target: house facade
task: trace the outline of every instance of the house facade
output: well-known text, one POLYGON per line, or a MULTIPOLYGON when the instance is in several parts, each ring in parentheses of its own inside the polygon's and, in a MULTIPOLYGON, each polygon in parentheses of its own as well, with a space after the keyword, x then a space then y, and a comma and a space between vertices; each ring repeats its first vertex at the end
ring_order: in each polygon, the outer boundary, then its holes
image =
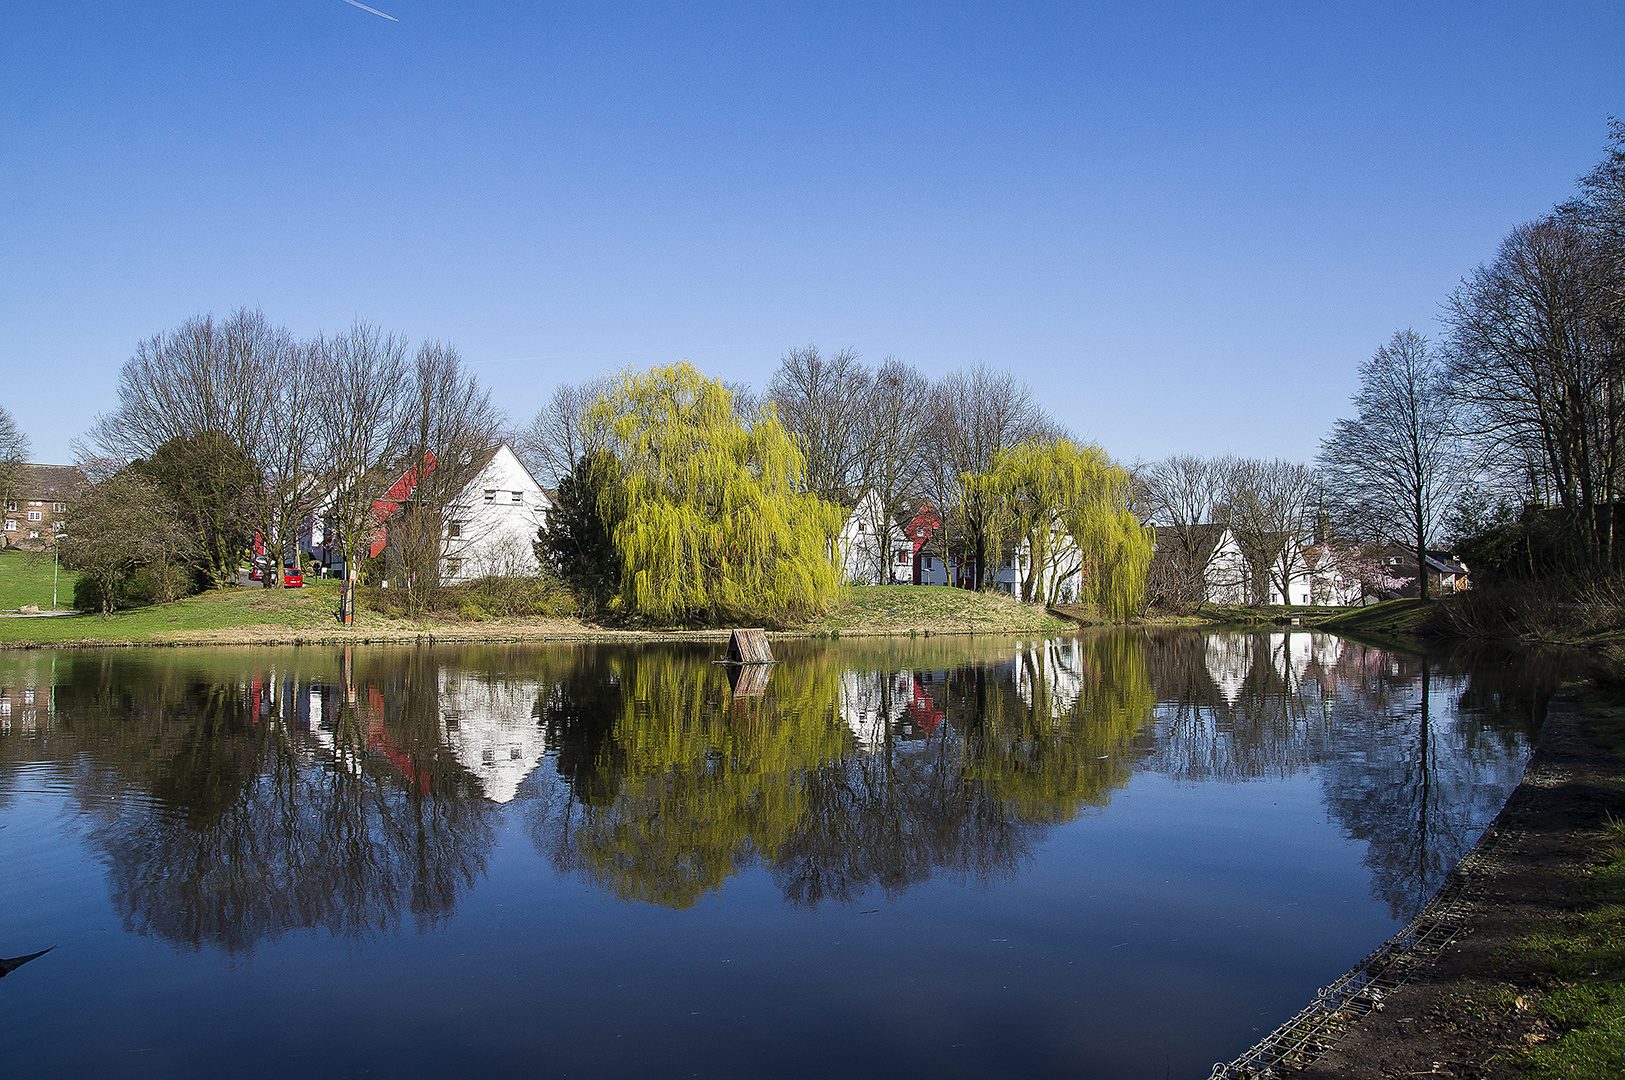
POLYGON ((4 499, 0 533, 0 546, 25 550, 41 550, 49 547, 64 528, 64 518, 71 495, 86 479, 77 466, 28 463, 17 466, 17 483, 4 499))

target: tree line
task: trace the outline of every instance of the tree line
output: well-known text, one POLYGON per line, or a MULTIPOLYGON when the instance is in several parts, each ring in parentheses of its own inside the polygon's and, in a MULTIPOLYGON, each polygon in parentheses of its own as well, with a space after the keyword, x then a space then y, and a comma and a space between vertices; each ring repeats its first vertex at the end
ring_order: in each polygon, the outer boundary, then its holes
POLYGON ((863 529, 882 541, 867 548, 876 581, 892 581, 892 536, 927 504, 935 509, 933 532, 938 555, 953 560, 970 588, 981 588, 1022 550, 1021 593, 1027 602, 1055 601, 1060 580, 1077 573, 1087 597, 1113 618, 1124 619, 1139 610, 1151 541, 1130 508, 1130 474, 1098 448, 1073 440, 1012 374, 979 368, 933 381, 894 357, 872 369, 850 348, 827 356, 812 345, 788 350, 760 398, 743 386, 707 378, 687 363, 561 386, 516 439, 520 455, 558 488, 558 509, 537 549, 591 603, 664 620, 700 615, 718 619, 754 612, 788 616, 825 607, 840 584, 833 545, 847 515, 862 506, 863 529))
POLYGON ((1351 411, 1323 439, 1315 466, 1178 455, 1137 469, 1139 506, 1181 558, 1159 562, 1154 590, 1181 599, 1199 587, 1201 524, 1230 524, 1249 561, 1284 585, 1298 560, 1344 556, 1360 564, 1342 569, 1370 579, 1384 572, 1351 544, 1393 544, 1413 552, 1420 595, 1428 596, 1427 550, 1446 543, 1465 559, 1478 580, 1575 574, 1588 579, 1620 570, 1617 511, 1625 452, 1625 122, 1613 119, 1603 160, 1578 181, 1576 194, 1541 217, 1511 229, 1490 260, 1471 271, 1443 303, 1443 333, 1433 341, 1409 328, 1396 333, 1363 364, 1351 411), (1305 550, 1305 543, 1334 538, 1343 543, 1305 550))

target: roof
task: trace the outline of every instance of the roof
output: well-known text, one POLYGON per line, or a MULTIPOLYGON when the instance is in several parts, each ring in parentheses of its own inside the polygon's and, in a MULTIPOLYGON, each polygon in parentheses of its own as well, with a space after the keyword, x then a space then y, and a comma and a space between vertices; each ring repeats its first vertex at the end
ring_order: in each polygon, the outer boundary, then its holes
POLYGON ((78 466, 27 463, 19 465, 17 473, 16 498, 37 498, 43 501, 63 501, 79 486, 85 483, 87 479, 78 466))

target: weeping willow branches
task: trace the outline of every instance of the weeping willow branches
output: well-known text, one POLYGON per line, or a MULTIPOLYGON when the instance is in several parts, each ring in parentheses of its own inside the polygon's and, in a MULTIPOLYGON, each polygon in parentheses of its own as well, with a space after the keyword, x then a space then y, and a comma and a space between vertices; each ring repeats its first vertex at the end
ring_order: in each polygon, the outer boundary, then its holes
POLYGON ((615 522, 614 539, 624 565, 619 604, 630 613, 663 622, 693 619, 787 618, 819 612, 835 598, 840 581, 830 553, 841 524, 839 510, 803 490, 804 458, 769 406, 745 423, 735 412, 732 393, 720 381, 708 379, 690 364, 683 362, 642 373, 626 372, 614 380, 591 411, 592 422, 608 430, 620 470, 619 480, 604 487, 604 518, 615 522))
POLYGON ((1026 556, 1021 593, 1025 602, 1057 602, 1067 580, 1081 576, 1080 598, 1093 601, 1102 614, 1115 621, 1126 621, 1141 609, 1153 538, 1128 509, 1130 476, 1097 446, 1081 446, 1067 439, 1029 440, 997 453, 988 472, 965 476, 965 485, 996 510, 1026 556))

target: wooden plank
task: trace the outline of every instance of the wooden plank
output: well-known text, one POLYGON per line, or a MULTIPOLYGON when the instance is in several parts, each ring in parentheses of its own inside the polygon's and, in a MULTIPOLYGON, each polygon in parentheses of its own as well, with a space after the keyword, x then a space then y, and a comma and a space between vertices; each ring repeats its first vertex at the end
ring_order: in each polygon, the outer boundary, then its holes
POLYGON ((726 658, 724 662, 731 664, 750 664, 773 663, 774 659, 764 629, 735 629, 731 634, 726 658))

